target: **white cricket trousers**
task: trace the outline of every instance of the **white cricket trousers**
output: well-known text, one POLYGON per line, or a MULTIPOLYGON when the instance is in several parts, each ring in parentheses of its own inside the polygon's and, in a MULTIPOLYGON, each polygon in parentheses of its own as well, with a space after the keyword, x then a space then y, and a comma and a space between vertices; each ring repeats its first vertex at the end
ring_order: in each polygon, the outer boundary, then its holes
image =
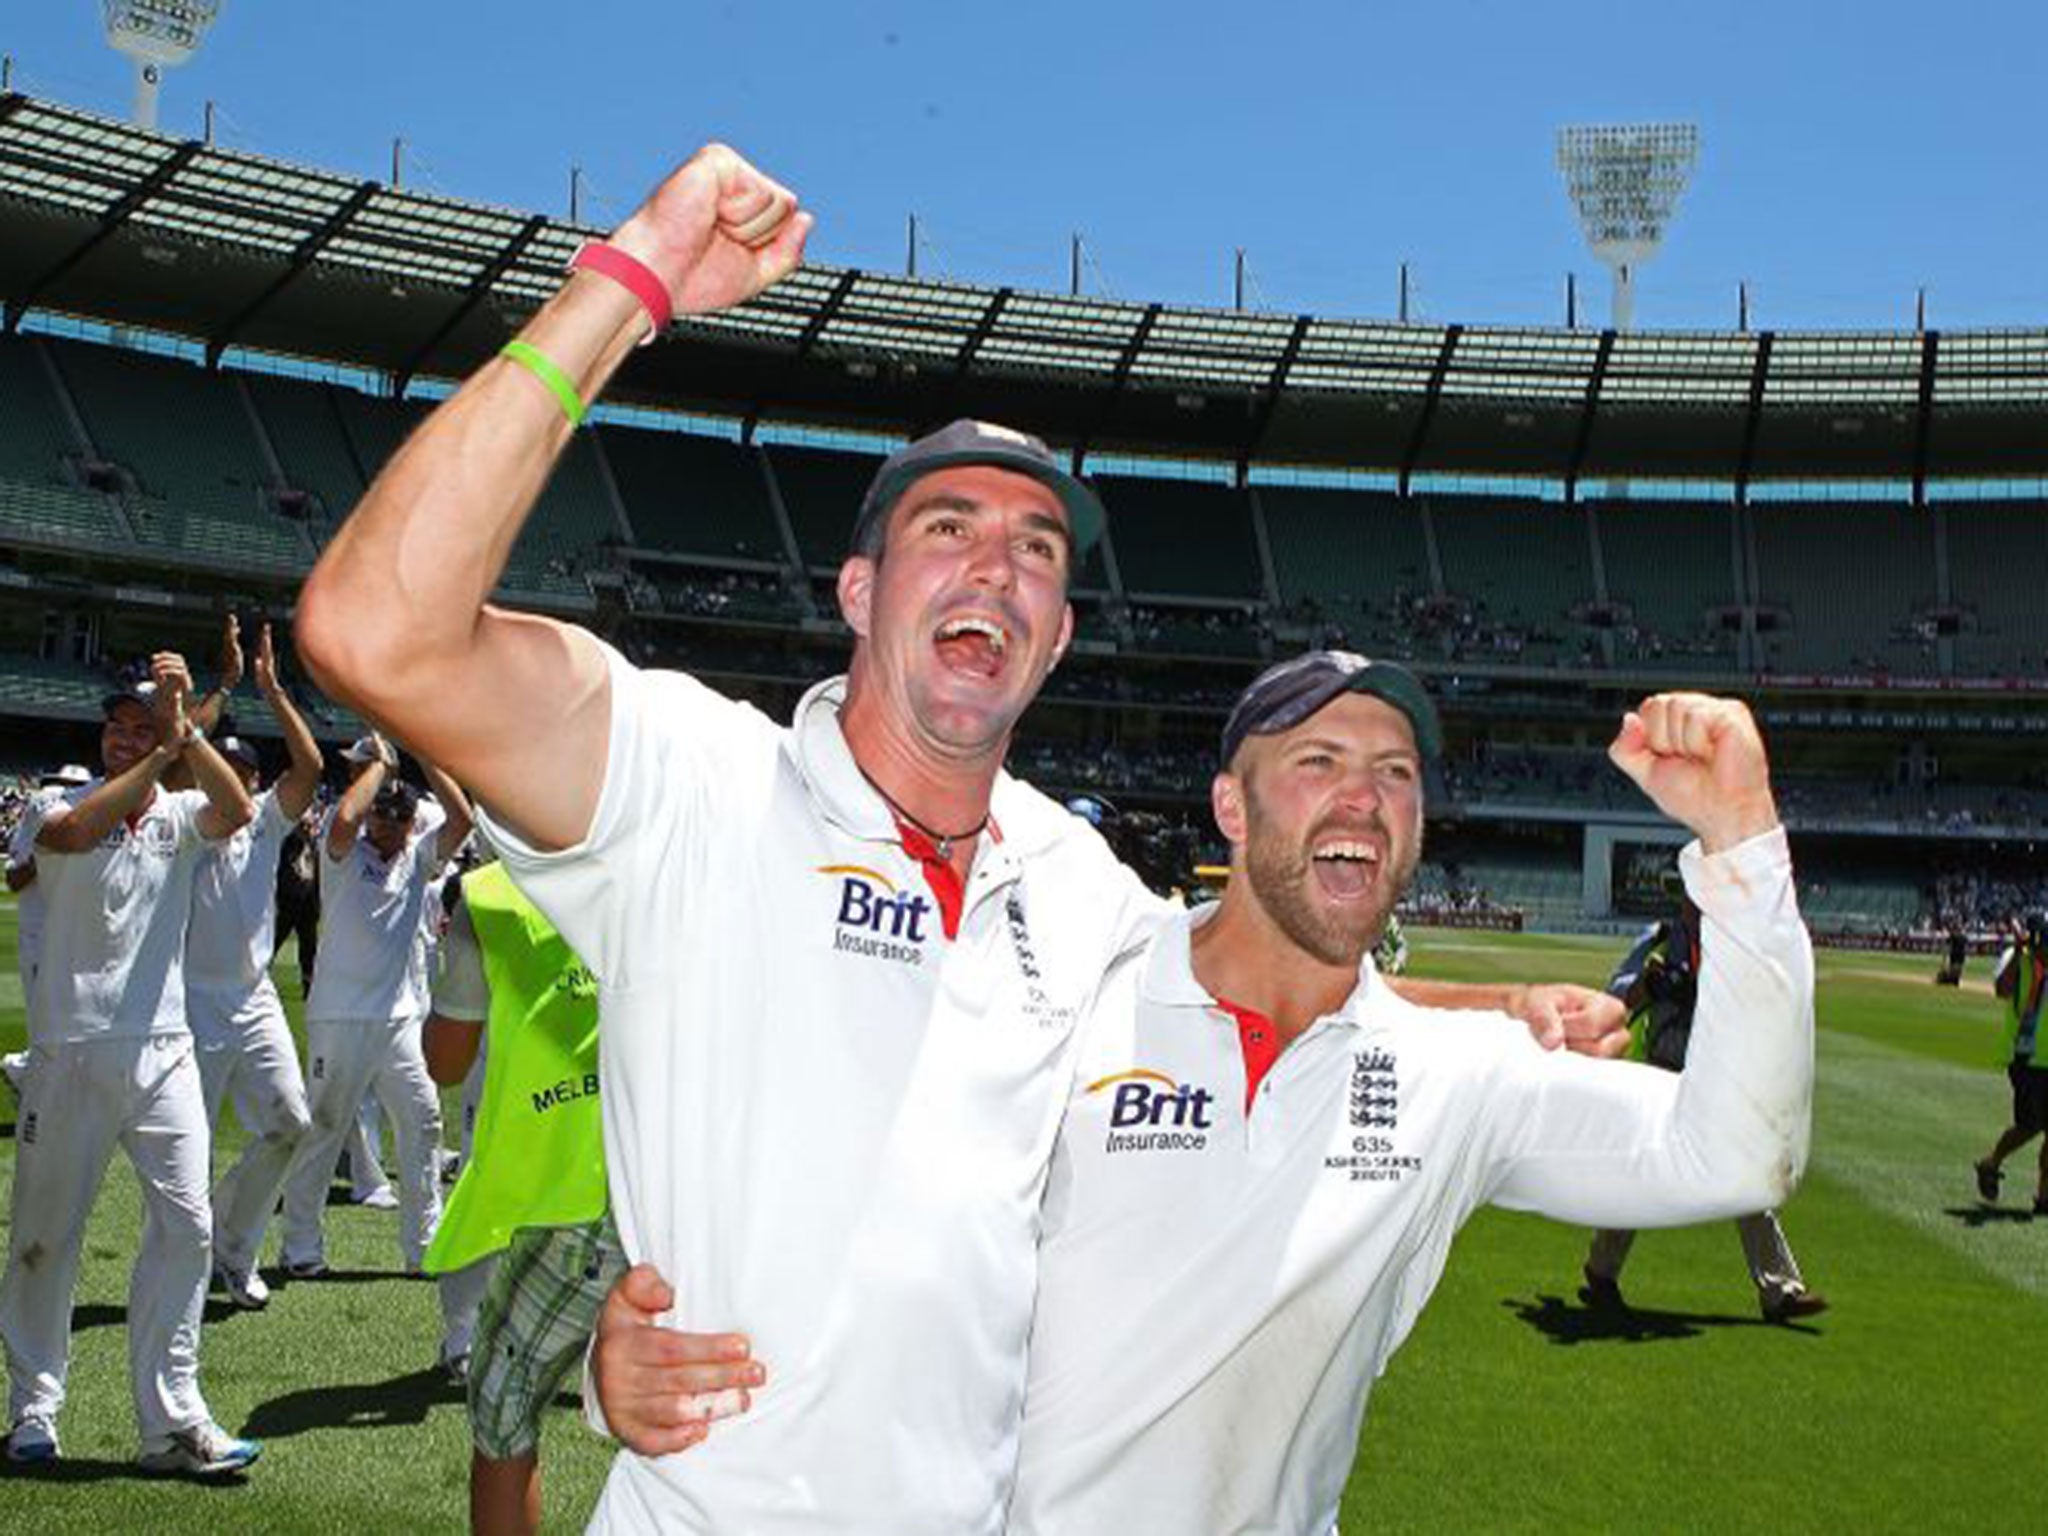
POLYGON ((202 1092, 188 1033, 35 1045, 22 1088, 6 1274, 0 1282, 0 1327, 8 1360, 10 1421, 31 1420, 54 1430, 65 1393, 72 1305, 85 1227, 116 1142, 126 1151, 140 1183, 144 1214, 141 1245, 131 1276, 127 1313, 129 1358, 137 1421, 146 1443, 211 1420, 198 1383, 199 1332, 209 1272, 211 1216, 207 1189, 209 1138, 202 1092))
POLYGON ((310 1129, 310 1113, 296 1049, 279 995, 267 975, 249 991, 220 993, 188 988, 186 1013, 193 1032, 209 1127, 217 1129, 224 1105, 230 1101, 248 1137, 238 1162, 218 1179, 212 1192, 214 1266, 242 1277, 256 1268, 265 1230, 298 1143, 310 1129))
POLYGON ((307 1024, 307 1085, 312 1125, 294 1155, 285 1179, 284 1263, 294 1265, 324 1260, 323 1216, 327 1191, 338 1154, 366 1090, 374 1089, 396 1133, 401 1247, 405 1269, 416 1272, 440 1219, 438 1153, 441 1131, 440 1099, 423 1061, 418 1020, 315 1021, 307 1024))

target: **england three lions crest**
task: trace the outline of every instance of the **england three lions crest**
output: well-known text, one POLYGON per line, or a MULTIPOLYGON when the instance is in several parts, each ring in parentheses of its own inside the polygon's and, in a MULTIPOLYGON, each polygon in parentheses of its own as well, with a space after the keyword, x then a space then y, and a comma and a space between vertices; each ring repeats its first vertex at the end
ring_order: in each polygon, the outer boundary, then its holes
POLYGON ((1391 1129, 1396 1126, 1399 1094, 1395 1060, 1392 1054, 1379 1048, 1368 1048, 1356 1053, 1349 1086, 1349 1119, 1353 1127, 1391 1129))

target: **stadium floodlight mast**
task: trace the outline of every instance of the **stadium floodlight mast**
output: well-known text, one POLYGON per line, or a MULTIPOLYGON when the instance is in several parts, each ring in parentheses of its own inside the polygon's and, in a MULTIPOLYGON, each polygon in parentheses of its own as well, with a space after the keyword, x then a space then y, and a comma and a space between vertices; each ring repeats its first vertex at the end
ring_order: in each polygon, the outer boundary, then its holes
POLYGON ((1565 127, 1558 134, 1557 157, 1591 251, 1613 274, 1612 328, 1620 332, 1632 329, 1635 267, 1653 256, 1695 167, 1698 150, 1698 128, 1691 124, 1644 124, 1640 125, 1565 127))
POLYGON ((154 132, 158 125, 158 94, 163 70, 184 63, 193 54, 218 15, 223 0, 103 0, 104 27, 109 44, 132 60, 136 68, 136 89, 133 119, 137 125, 154 132))

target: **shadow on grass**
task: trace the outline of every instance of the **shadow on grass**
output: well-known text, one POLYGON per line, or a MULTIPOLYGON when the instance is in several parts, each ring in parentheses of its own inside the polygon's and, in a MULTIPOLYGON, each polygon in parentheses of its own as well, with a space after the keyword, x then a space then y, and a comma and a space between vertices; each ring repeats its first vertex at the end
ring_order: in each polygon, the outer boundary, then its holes
POLYGON ((1993 1225, 2028 1224, 2037 1219, 2030 1209, 2023 1207, 2012 1208, 1976 1205, 1965 1207, 1949 1207, 1943 1212, 1965 1227, 1973 1230, 1993 1225))
MULTIPOLYGON (((88 1303, 75 1306, 72 1315, 72 1332, 79 1333, 97 1328, 125 1326, 127 1320, 126 1307, 109 1303, 88 1303)), ((204 1305, 202 1326, 216 1325, 239 1314, 239 1310, 226 1300, 211 1297, 204 1305)))
POLYGON ((467 1393, 434 1366, 378 1382, 327 1385, 286 1393, 254 1407, 240 1433, 259 1439, 282 1439, 315 1430, 421 1424, 433 1406, 463 1403, 467 1393))
POLYGON ((69 1484, 94 1484, 112 1481, 128 1481, 145 1484, 187 1482, 209 1487, 238 1487, 248 1483, 249 1477, 245 1471, 202 1477, 144 1472, 131 1461, 84 1458, 66 1455, 53 1462, 29 1467, 0 1462, 0 1487, 9 1482, 27 1482, 56 1485, 69 1484))
MULTIPOLYGON (((1755 1317, 1679 1313, 1640 1308, 1589 1308, 1555 1296, 1541 1295, 1529 1300, 1506 1298, 1501 1304, 1514 1311, 1519 1318, 1557 1344, 1673 1342, 1698 1337, 1713 1328, 1772 1326, 1755 1317)), ((1810 1333, 1818 1331, 1802 1325, 1782 1325, 1789 1331, 1810 1333)))

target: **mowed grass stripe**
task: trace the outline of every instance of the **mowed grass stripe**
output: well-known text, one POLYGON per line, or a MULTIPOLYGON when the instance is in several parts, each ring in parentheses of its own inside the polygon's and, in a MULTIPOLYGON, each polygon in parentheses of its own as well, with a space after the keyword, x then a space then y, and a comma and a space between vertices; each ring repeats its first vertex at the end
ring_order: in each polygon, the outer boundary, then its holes
POLYGON ((2048 1221, 2032 1225, 2024 1217, 2034 1186, 2038 1142, 2008 1160, 2003 1210, 1982 1208, 1972 1184, 1971 1166, 2009 1121, 2010 1095, 2004 1075, 1987 1066, 1972 1071, 1831 1030, 1824 1037, 1818 1065, 1818 1113, 1825 1128, 1811 1155, 1814 1173, 1840 1182, 1856 1199, 1952 1249, 2005 1282, 2038 1297, 2048 1298, 2048 1221))

